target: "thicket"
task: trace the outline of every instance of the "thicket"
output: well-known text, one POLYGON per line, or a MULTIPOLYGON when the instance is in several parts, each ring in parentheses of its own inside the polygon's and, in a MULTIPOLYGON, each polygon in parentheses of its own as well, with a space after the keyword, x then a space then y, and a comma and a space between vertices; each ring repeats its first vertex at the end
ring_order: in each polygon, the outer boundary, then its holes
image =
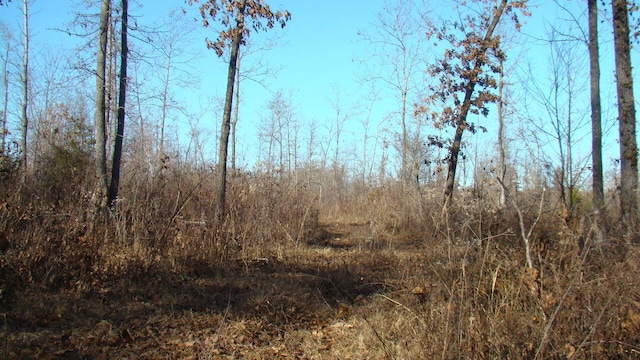
MULTIPOLYGON (((522 214, 522 223, 513 207, 498 207, 498 188, 488 186, 480 191, 461 189, 448 213, 442 214, 441 188, 433 184, 412 187, 391 179, 373 188, 355 180, 333 181, 335 170, 301 169, 296 175, 270 171, 233 173, 229 180, 228 216, 220 227, 212 226, 216 175, 213 168, 166 162, 160 171, 150 171, 133 162, 124 166, 121 196, 112 210, 92 224, 90 154, 84 147, 71 144, 64 148, 53 146, 35 165, 24 184, 11 155, 3 156, 0 214, 0 297, 5 355, 19 358, 16 348, 27 345, 18 335, 46 328, 53 310, 29 304, 28 294, 75 294, 89 298, 119 279, 134 282, 142 279, 202 276, 206 268, 230 269, 219 274, 231 283, 236 275, 245 279, 296 271, 315 263, 315 276, 324 279, 328 288, 310 297, 336 310, 339 321, 346 321, 359 332, 341 336, 337 343, 321 351, 317 334, 299 323, 295 333, 289 328, 296 320, 289 314, 290 308, 304 308, 303 298, 285 297, 290 305, 275 308, 265 316, 258 308, 246 309, 243 318, 266 317, 266 322, 280 322, 289 335, 271 339, 268 346, 280 343, 289 348, 305 346, 297 356, 305 358, 473 358, 637 358, 640 351, 640 252, 617 235, 626 231, 615 226, 616 210, 613 202, 608 205, 609 231, 605 242, 598 237, 587 195, 579 194, 581 205, 569 218, 563 212, 552 187, 542 199, 542 191, 521 191, 511 194, 522 214), (520 228, 532 229, 530 239, 534 268, 527 267, 520 228), (336 242, 349 239, 341 253, 316 252, 312 249, 338 249, 336 242), (359 233, 332 233, 331 226, 358 228, 359 233), (367 279, 366 286, 351 278, 357 274, 367 279), (246 273, 252 266, 261 266, 253 273, 246 273)), ((192 348, 194 357, 211 357, 212 347, 192 348)), ((305 310, 329 324, 336 320, 320 316, 320 309, 305 310)), ((271 294, 286 294, 293 289, 276 289, 271 294)), ((257 350, 246 358, 259 357, 257 350)))

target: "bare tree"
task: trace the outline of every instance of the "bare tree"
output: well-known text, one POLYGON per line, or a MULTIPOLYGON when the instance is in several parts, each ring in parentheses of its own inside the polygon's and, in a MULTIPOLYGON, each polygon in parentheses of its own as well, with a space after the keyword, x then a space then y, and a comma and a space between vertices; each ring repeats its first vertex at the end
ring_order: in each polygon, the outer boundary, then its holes
MULTIPOLYGON (((497 115, 498 125, 498 139, 499 161, 499 167, 498 176, 503 185, 505 181, 507 171, 506 156, 506 149, 504 129, 504 107, 505 103, 504 98, 504 73, 503 62, 500 66, 498 85, 497 115)), ((501 189, 499 203, 500 207, 504 207, 506 204, 506 196, 507 190, 506 185, 499 188, 501 189)))
POLYGON ((313 119, 308 123, 307 134, 305 138, 306 154, 306 160, 309 166, 312 166, 316 152, 317 140, 318 130, 319 126, 317 120, 313 119))
MULTIPOLYGON (((593 203, 601 239, 605 236, 605 226, 603 213, 604 207, 603 173, 602 154, 602 137, 601 114, 600 85, 600 73, 598 35, 598 15, 597 0, 587 0, 587 13, 588 19, 587 28, 584 27, 582 14, 568 7, 566 1, 553 0, 557 7, 562 10, 568 19, 573 24, 572 28, 577 29, 578 33, 574 34, 573 31, 560 30, 554 26, 552 31, 559 36, 554 36, 550 41, 566 43, 581 43, 587 46, 589 54, 590 86, 591 128, 591 144, 592 182, 593 203)), ((570 45, 565 48, 572 52, 577 51, 570 45)), ((573 62, 570 55, 565 57, 573 62)), ((573 59, 582 57, 573 55, 573 59)), ((575 71, 576 77, 580 74, 575 71)))
POLYGON ((330 103, 335 115, 334 123, 335 127, 332 127, 333 133, 332 135, 335 139, 335 144, 333 160, 334 178, 334 182, 338 182, 338 174, 341 140, 342 135, 345 123, 349 115, 345 113, 343 108, 340 90, 337 84, 332 85, 333 91, 333 98, 329 99, 330 103))
POLYGON ((110 10, 111 4, 110 0, 102 0, 101 5, 99 31, 98 33, 99 41, 96 60, 96 70, 95 74, 96 80, 95 111, 94 121, 95 127, 95 169, 97 182, 94 194, 94 204, 100 209, 106 208, 107 202, 107 179, 106 156, 106 114, 107 110, 106 103, 106 70, 107 42, 109 26, 110 10))
MULTIPOLYGON (((399 123, 401 128, 400 137, 401 169, 400 178, 406 182, 415 176, 409 164, 409 115, 408 105, 419 83, 419 79, 425 63, 423 46, 425 30, 422 19, 418 16, 422 11, 413 0, 386 1, 382 10, 378 13, 373 33, 358 32, 362 39, 370 44, 373 50, 373 59, 377 60, 373 68, 368 69, 364 76, 367 81, 380 81, 399 96, 399 123)), ((371 59, 366 59, 367 63, 371 63, 371 59)))
POLYGON ((602 144, 601 109, 600 88, 600 70, 599 57, 597 0, 588 0, 588 18, 589 38, 588 43, 590 71, 591 122, 592 142, 592 182, 593 202, 601 233, 601 237, 604 237, 603 231, 606 229, 604 219, 604 184, 603 177, 602 144))
POLYGON ((22 93, 21 114, 21 135, 20 146, 22 154, 21 155, 21 164, 23 175, 23 181, 26 181, 27 177, 28 165, 27 161, 28 159, 27 153, 28 127, 29 123, 28 114, 29 92, 29 81, 28 77, 29 65, 29 11, 29 0, 23 0, 22 8, 23 22, 23 50, 21 74, 22 93))
POLYGON ((231 147, 231 168, 236 170, 236 148, 237 144, 236 135, 236 131, 240 110, 241 84, 244 80, 249 80, 266 88, 265 80, 276 76, 278 71, 265 63, 260 55, 276 46, 280 38, 276 36, 263 43, 257 44, 246 40, 243 48, 239 49, 236 70, 234 93, 233 114, 230 125, 231 147), (255 61, 248 61, 255 57, 255 61))
POLYGON ((69 75, 70 70, 68 66, 69 60, 67 53, 59 51, 59 49, 47 47, 39 50, 40 56, 36 57, 31 62, 31 78, 38 81, 31 81, 29 113, 30 117, 29 131, 30 137, 29 144, 30 164, 32 169, 35 167, 41 170, 42 161, 49 161, 52 135, 56 128, 61 132, 63 122, 52 121, 52 116, 61 119, 71 119, 73 116, 58 116, 62 107, 70 112, 86 105, 82 102, 78 101, 80 96, 84 97, 88 94, 79 95, 86 89, 83 85, 77 87, 69 84, 69 75))
POLYGON ((373 109, 380 96, 380 91, 373 84, 367 97, 362 105, 364 108, 364 114, 360 120, 363 129, 361 166, 362 170, 361 177, 362 185, 365 186, 370 182, 370 171, 368 175, 367 169, 370 169, 369 164, 372 161, 371 158, 375 157, 375 147, 372 154, 370 154, 369 144, 371 120, 373 109), (367 156, 371 155, 371 157, 367 156))
POLYGON ((275 169, 282 176, 286 172, 287 176, 292 173, 293 149, 292 138, 292 127, 295 132, 294 116, 290 98, 285 97, 283 90, 277 90, 266 104, 265 107, 269 115, 262 118, 260 125, 260 136, 265 139, 268 145, 267 161, 268 169, 275 169))
POLYGON ((242 59, 242 53, 239 48, 238 55, 236 65, 235 82, 233 112, 233 116, 230 123, 231 141, 231 167, 234 172, 236 169, 236 130, 239 117, 240 93, 241 73, 240 71, 242 59))
POLYGON ((279 120, 279 106, 277 106, 278 97, 271 98, 273 99, 268 100, 265 106, 269 111, 268 116, 264 114, 260 117, 259 132, 259 142, 261 147, 266 144, 267 149, 266 160, 261 157, 261 161, 266 165, 266 169, 269 173, 274 167, 274 146, 279 141, 278 136, 279 132, 277 128, 279 120))
POLYGON ((8 67, 10 62, 9 57, 10 59, 11 50, 14 46, 13 41, 14 41, 12 33, 3 22, 0 26, 1 37, 4 43, 4 49, 2 68, 2 87, 4 92, 2 110, 2 129, 0 129, 2 138, 1 154, 5 155, 7 151, 6 138, 8 134, 7 124, 8 116, 9 94, 10 82, 9 71, 8 67))
POLYGON ((545 83, 541 81, 539 74, 535 74, 531 68, 527 82, 527 93, 544 112, 533 110, 531 114, 531 137, 536 140, 556 142, 556 146, 552 147, 557 156, 557 161, 549 157, 546 162, 553 168, 553 176, 562 203, 565 220, 570 220, 575 209, 575 194, 576 186, 582 181, 588 158, 576 159, 576 145, 586 134, 580 133, 588 124, 586 103, 582 107, 578 100, 586 87, 586 81, 580 78, 581 68, 585 68, 583 52, 570 41, 562 41, 557 29, 553 29, 548 40, 550 50, 549 61, 549 76, 545 83))
MULTIPOLYGON (((269 6, 261 1, 251 0, 232 1, 228 0, 209 0, 198 7, 205 27, 209 26, 209 17, 214 21, 221 21, 223 25, 231 27, 220 32, 215 42, 206 38, 207 47, 215 50, 218 56, 222 56, 225 48, 230 45, 230 57, 221 133, 218 168, 219 186, 216 197, 217 207, 215 218, 217 223, 221 223, 226 215, 226 184, 228 149, 230 127, 236 68, 240 45, 244 44, 244 38, 249 36, 250 30, 271 29, 277 21, 282 27, 291 18, 289 11, 282 11, 272 12, 269 6), (251 20, 251 26, 244 25, 246 20, 251 20), (235 25, 230 25, 232 17, 235 17, 235 25), (261 19, 266 20, 264 24, 261 19)), ((196 4, 198 0, 188 0, 189 5, 196 4)))
POLYGON ((108 206, 113 206, 118 196, 120 181, 120 173, 124 135, 126 108, 126 99, 128 79, 127 76, 128 44, 127 33, 128 35, 128 0, 121 0, 122 9, 121 10, 121 37, 120 50, 121 58, 120 62, 119 89, 117 117, 116 132, 112 164, 112 171, 110 183, 108 191, 107 202, 108 206))
MULTIPOLYGON (((158 174, 166 164, 167 156, 167 130, 168 124, 175 111, 182 112, 186 110, 175 98, 174 88, 177 87, 182 89, 191 87, 195 82, 195 76, 190 66, 191 62, 195 56, 184 46, 191 41, 189 36, 192 32, 193 26, 186 18, 182 12, 172 11, 158 26, 159 31, 150 31, 148 35, 154 56, 152 66, 161 71, 152 71, 152 76, 157 80, 158 88, 152 88, 150 97, 154 100, 152 106, 160 109, 159 120, 157 124, 156 150, 154 165, 154 175, 158 174)), ((138 102, 138 107, 141 107, 140 98, 140 85, 130 87, 138 102)), ((131 80, 135 81, 135 75, 131 80)), ((142 114, 141 110, 137 111, 142 114)))
POLYGON ((636 226, 638 219, 638 152, 636 136, 636 118, 630 48, 630 30, 628 16, 628 2, 624 0, 613 0, 612 4, 615 51, 615 62, 617 86, 619 132, 620 142, 620 200, 622 225, 628 228, 627 232, 631 239, 637 232, 636 226))

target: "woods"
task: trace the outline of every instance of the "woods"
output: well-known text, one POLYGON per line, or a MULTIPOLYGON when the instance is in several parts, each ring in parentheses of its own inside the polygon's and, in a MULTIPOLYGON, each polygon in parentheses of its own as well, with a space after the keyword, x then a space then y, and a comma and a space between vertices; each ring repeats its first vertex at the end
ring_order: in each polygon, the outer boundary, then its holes
POLYGON ((536 2, 521 0, 435 2, 407 0, 362 5, 283 2, 248 0, 190 0, 179 4, 101 0, 56 9, 55 16, 42 17, 43 1, 0 1, 0 102, 2 140, 0 175, 0 358, 355 358, 415 359, 432 358, 637 358, 640 326, 637 138, 633 64, 640 20, 635 3, 625 0, 536 2))

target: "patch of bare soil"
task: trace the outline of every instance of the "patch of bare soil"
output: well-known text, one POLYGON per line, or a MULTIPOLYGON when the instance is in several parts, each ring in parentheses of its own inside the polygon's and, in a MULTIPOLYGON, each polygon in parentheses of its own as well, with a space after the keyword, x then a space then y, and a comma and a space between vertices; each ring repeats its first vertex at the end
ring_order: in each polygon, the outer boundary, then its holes
POLYGON ((287 252, 280 258, 261 258, 240 260, 223 266, 194 260, 179 271, 170 271, 161 266, 131 268, 125 276, 103 280, 88 287, 78 282, 76 289, 52 290, 32 285, 15 290, 0 302, 0 357, 7 359, 37 358, 42 359, 166 359, 210 358, 214 359, 323 358, 372 358, 384 353, 380 349, 373 351, 357 341, 359 335, 367 326, 366 319, 354 319, 355 309, 368 303, 377 295, 394 290, 401 276, 397 268, 398 261, 420 261, 417 253, 398 259, 396 254, 380 251, 374 245, 369 224, 332 224, 325 226, 324 234, 310 244, 301 244, 287 252))

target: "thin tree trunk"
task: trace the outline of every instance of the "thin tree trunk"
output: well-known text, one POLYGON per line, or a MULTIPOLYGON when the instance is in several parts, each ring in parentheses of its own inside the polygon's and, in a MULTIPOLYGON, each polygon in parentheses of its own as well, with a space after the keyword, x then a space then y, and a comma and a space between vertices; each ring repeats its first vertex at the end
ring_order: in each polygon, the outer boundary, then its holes
MULTIPOLYGON (((471 100, 477 81, 472 79, 465 85, 465 96, 458 117, 454 140, 449 150, 448 168, 444 194, 445 196, 445 209, 451 204, 455 183, 456 172, 463 133, 467 126, 466 120, 471 106, 471 100)), ((484 37, 485 41, 490 40, 507 3, 507 0, 502 0, 484 37)), ((477 59, 474 66, 474 73, 479 73, 481 67, 485 64, 479 59, 477 59)), ((477 56, 484 54, 487 50, 484 44, 480 50, 482 53, 477 56)))
POLYGON ((238 121, 239 113, 239 107, 240 85, 240 69, 242 56, 239 53, 238 55, 236 67, 235 82, 235 98, 233 118, 231 122, 231 167, 234 172, 236 169, 236 126, 238 121))
POLYGON ((567 103, 566 144, 565 142, 566 150, 566 157, 567 157, 565 174, 566 178, 568 191, 565 206, 567 209, 568 220, 572 218, 574 209, 573 190, 574 183, 573 172, 572 131, 572 106, 573 90, 571 72, 567 68, 567 82, 568 96, 567 103))
POLYGON ((27 159, 28 161, 27 150, 28 124, 28 71, 29 49, 29 30, 28 21, 29 17, 28 12, 28 0, 23 0, 23 59, 21 76, 22 88, 21 120, 21 136, 20 147, 22 152, 21 157, 22 178, 24 183, 26 182, 27 176, 27 159))
POLYGON ((110 6, 110 0, 102 0, 101 6, 99 32, 99 45, 97 53, 96 80, 95 117, 95 167, 97 184, 94 194, 94 204, 100 209, 104 209, 107 202, 107 182, 106 159, 106 101, 105 97, 106 87, 106 63, 107 41, 109 24, 110 6))
POLYGON ((498 137, 499 159, 499 176, 501 180, 505 185, 505 186, 501 186, 501 191, 499 201, 500 208, 506 206, 506 170, 507 172, 504 133, 504 108, 503 89, 504 85, 502 63, 499 76, 498 89, 497 117, 498 119, 498 137))
POLYGON ((598 41, 598 27, 597 0, 588 0, 589 24, 589 43, 588 43, 590 63, 591 122, 592 134, 592 183, 593 201, 598 223, 599 236, 601 241, 605 240, 606 225, 604 221, 604 204, 602 148, 601 113, 600 84, 599 46, 598 41))
POLYGON ((128 28, 128 0, 122 0, 121 54, 118 106, 117 114, 116 135, 115 139, 112 166, 111 182, 109 187, 107 204, 112 208, 118 195, 120 182, 120 174, 124 133, 125 124, 126 106, 127 74, 128 44, 127 38, 128 28))
POLYGON ((9 96, 9 82, 8 69, 9 55, 11 47, 11 42, 9 37, 8 37, 5 51, 5 55, 3 67, 3 87, 5 95, 3 101, 4 101, 3 105, 2 122, 2 154, 6 156, 7 149, 6 145, 7 127, 7 116, 9 96))
POLYGON ((617 87, 619 132, 620 140, 620 162, 621 166, 620 189, 621 221, 631 239, 637 231, 636 227, 638 214, 637 194, 638 184, 638 170, 635 109, 630 49, 629 28, 627 5, 627 0, 614 0, 612 3, 617 87))
POLYGON ((408 181, 410 177, 407 171, 407 152, 408 142, 407 137, 406 114, 407 91, 406 87, 402 89, 401 96, 401 112, 402 142, 401 147, 402 155, 401 171, 402 173, 401 178, 404 185, 408 181))
POLYGON ((165 71, 165 75, 163 87, 162 98, 161 117, 160 132, 157 171, 158 175, 161 172, 164 166, 165 156, 164 142, 165 140, 165 130, 168 108, 168 95, 173 53, 173 46, 171 43, 169 50, 167 54, 167 61, 165 71))
POLYGON ((219 186, 217 192, 217 201, 216 222, 220 225, 226 216, 226 181, 227 169, 228 147, 231 117, 236 70, 238 54, 242 38, 242 29, 244 26, 244 13, 246 5, 246 0, 240 0, 237 10, 236 25, 236 29, 231 46, 231 52, 230 56, 225 101, 221 131, 219 157, 218 170, 218 178, 219 186))

